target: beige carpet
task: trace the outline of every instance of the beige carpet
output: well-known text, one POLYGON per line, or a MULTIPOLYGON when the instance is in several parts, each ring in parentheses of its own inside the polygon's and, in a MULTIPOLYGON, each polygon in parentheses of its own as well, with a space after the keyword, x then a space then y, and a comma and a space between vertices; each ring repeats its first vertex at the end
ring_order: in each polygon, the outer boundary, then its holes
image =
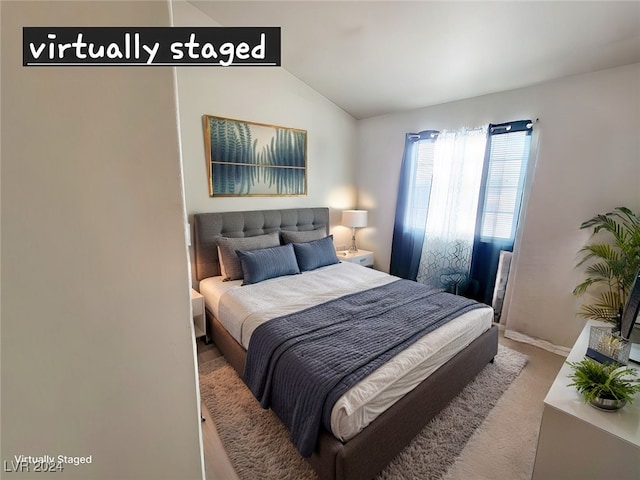
POLYGON ((531 480, 539 430, 543 409, 543 400, 566 358, 530 345, 501 337, 499 342, 528 356, 527 365, 504 394, 482 424, 476 431, 456 460, 441 480, 493 480, 497 479, 520 480, 531 480))
MULTIPOLYGON (((300 457, 288 439, 288 432, 271 412, 262 409, 232 369, 221 357, 200 365, 201 395, 214 421, 226 450, 237 473, 243 479, 314 479, 315 475, 305 460, 300 457)), ((494 364, 489 364, 465 390, 413 440, 379 476, 380 479, 407 479, 422 478, 435 480, 443 476, 456 459, 476 430, 525 365, 526 356, 500 345, 499 353, 494 364)))

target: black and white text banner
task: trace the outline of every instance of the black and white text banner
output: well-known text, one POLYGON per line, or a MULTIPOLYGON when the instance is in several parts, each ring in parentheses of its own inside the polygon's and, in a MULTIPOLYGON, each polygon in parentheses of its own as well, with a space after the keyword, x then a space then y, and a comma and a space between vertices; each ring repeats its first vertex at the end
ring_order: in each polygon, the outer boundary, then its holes
POLYGON ((281 27, 23 27, 23 66, 215 66, 281 66, 281 27))

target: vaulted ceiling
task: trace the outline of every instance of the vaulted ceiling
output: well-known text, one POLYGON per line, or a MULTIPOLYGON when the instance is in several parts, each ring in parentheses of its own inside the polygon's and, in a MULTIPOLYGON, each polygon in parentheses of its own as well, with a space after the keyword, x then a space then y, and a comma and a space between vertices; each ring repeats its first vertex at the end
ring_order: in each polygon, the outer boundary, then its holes
POLYGON ((354 1, 211 1, 191 0, 193 4, 222 26, 280 26, 282 30, 282 67, 358 119, 532 85, 552 79, 640 62, 640 1, 574 1, 556 2, 512 1, 508 2, 354 1))

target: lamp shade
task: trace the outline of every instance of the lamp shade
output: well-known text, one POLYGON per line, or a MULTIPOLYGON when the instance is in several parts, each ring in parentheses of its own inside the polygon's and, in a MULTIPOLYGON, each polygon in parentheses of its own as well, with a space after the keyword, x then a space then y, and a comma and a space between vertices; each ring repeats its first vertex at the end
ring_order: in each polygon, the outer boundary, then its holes
POLYGON ((346 210, 342 212, 342 224, 349 227, 356 228, 367 227, 367 220, 368 212, 365 210, 346 210))

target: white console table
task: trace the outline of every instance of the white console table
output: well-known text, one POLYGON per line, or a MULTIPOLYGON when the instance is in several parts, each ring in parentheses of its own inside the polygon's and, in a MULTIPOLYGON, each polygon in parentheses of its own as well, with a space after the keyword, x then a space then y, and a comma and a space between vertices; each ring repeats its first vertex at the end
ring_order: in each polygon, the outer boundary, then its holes
MULTIPOLYGON (((575 388, 566 386, 572 381, 567 377, 572 373, 570 367, 564 364, 551 387, 544 401, 544 407, 532 480, 636 480, 640 479, 640 395, 634 396, 634 402, 615 412, 602 412, 585 403, 575 388)), ((567 361, 575 362, 583 359, 587 349, 591 326, 608 325, 601 322, 589 321, 568 356, 567 361)), ((630 364, 633 368, 638 365, 630 364)))

